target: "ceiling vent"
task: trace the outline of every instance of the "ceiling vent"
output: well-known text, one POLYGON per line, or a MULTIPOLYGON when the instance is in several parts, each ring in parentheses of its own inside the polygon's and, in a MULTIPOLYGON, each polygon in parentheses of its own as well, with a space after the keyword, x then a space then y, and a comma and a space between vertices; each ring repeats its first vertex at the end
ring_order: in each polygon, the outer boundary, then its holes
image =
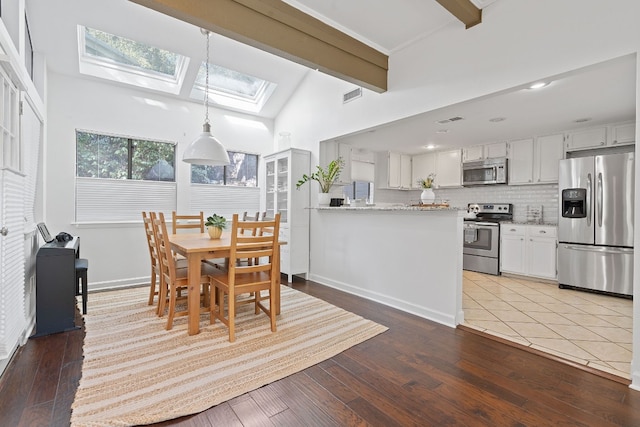
POLYGON ((363 88, 359 87, 357 88, 344 94, 343 95, 343 104, 344 104, 362 96, 362 89, 363 88))
POLYGON ((464 118, 459 116, 455 116, 450 118, 437 121, 436 123, 441 124, 446 124, 452 122, 458 121, 460 120, 464 120, 464 118))

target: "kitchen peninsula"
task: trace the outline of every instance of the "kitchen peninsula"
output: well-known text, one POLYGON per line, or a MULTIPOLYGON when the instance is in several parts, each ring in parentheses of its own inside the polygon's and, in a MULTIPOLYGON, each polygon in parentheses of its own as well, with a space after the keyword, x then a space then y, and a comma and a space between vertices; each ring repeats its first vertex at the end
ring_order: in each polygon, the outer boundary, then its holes
POLYGON ((429 208, 392 205, 388 206, 354 207, 319 207, 311 210, 314 225, 311 229, 310 279, 334 288, 364 297, 452 327, 463 321, 462 306, 462 252, 464 211, 454 208, 429 208))

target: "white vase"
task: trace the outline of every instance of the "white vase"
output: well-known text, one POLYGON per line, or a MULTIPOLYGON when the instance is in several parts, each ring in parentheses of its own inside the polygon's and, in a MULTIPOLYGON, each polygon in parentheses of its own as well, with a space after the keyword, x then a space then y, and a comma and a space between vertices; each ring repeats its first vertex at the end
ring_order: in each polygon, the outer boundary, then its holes
POLYGON ((319 194, 318 192, 318 204, 321 206, 328 206, 330 205, 331 197, 330 193, 324 193, 320 192, 319 194))
POLYGON ((421 200, 422 204, 433 204, 435 199, 435 194, 431 188, 427 188, 423 190, 421 194, 421 200))

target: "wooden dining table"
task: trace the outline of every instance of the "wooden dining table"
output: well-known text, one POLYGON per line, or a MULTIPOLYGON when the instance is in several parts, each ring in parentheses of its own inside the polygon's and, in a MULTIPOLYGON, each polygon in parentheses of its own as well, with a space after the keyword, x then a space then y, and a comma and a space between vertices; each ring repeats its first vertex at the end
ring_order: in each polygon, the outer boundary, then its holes
MULTIPOLYGON (((224 231, 220 239, 212 239, 208 233, 182 233, 169 235, 169 241, 173 251, 185 257, 188 263, 188 284, 187 293, 188 315, 188 335, 194 335, 199 333, 200 313, 200 291, 201 263, 204 259, 225 258, 229 257, 231 242, 231 234, 224 231)), ((274 270, 280 273, 280 246, 287 243, 279 240, 278 248, 275 252, 273 263, 274 270)), ((276 314, 280 314, 280 274, 278 274, 278 285, 274 296, 276 301, 276 314)))

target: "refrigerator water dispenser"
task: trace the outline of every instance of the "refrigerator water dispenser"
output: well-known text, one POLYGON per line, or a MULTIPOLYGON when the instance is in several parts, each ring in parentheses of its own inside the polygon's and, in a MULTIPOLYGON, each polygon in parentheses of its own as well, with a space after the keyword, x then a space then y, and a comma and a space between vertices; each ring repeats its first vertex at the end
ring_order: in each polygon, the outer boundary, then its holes
POLYGON ((586 218, 586 199, 587 193, 585 188, 581 188, 562 189, 562 217, 569 218, 586 218))

